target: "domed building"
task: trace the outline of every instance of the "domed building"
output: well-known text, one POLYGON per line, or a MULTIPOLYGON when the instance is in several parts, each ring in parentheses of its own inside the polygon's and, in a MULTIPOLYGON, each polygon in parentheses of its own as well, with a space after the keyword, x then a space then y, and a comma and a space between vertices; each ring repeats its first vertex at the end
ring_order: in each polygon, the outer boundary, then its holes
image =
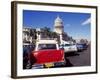
POLYGON ((54 32, 56 32, 58 34, 60 42, 63 40, 66 41, 72 40, 71 41, 74 39, 68 35, 67 32, 64 32, 64 28, 63 21, 58 15, 54 21, 54 32))
POLYGON ((64 32, 63 28, 64 30, 63 21, 62 20, 58 15, 54 22, 54 32, 59 33, 57 34, 62 34, 64 32))

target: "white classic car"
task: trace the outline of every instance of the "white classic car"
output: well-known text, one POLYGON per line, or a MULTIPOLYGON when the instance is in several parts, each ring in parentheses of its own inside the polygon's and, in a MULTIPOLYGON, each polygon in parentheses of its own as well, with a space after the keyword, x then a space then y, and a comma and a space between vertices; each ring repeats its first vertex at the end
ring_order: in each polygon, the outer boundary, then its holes
POLYGON ((67 42, 66 42, 62 44, 60 44, 60 48, 64 49, 64 52, 77 52, 77 48, 76 44, 71 43, 67 42))

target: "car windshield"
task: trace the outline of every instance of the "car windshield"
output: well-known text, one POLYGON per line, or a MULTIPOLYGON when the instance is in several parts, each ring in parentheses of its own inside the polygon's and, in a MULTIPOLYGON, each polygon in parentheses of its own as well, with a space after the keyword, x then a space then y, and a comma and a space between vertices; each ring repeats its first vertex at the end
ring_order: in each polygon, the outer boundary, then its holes
POLYGON ((73 44, 65 44, 65 46, 71 46, 73 44))
POLYGON ((39 48, 38 46, 39 50, 52 49, 56 49, 56 44, 39 44, 39 48))

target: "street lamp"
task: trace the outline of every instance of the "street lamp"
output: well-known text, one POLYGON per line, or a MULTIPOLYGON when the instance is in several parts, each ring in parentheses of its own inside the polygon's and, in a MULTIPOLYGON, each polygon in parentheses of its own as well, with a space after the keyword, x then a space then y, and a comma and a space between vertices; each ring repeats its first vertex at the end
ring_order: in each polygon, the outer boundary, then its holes
POLYGON ((63 44, 63 40, 62 33, 60 33, 60 44, 63 44))
POLYGON ((40 34, 40 30, 41 32, 40 28, 38 28, 36 29, 37 33, 37 38, 39 41, 41 37, 40 34))

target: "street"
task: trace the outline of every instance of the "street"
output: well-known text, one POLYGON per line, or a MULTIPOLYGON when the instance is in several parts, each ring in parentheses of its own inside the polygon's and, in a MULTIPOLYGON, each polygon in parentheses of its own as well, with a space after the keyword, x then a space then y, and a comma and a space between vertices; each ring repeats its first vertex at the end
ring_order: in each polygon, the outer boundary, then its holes
MULTIPOLYGON (((73 66, 90 66, 91 64, 91 57, 89 56, 91 56, 90 52, 91 54, 90 50, 91 52, 90 47, 89 45, 88 48, 86 50, 79 52, 72 54, 74 53, 70 53, 66 54, 66 56, 68 60, 72 65, 73 66)), ((69 64, 69 66, 70 66, 70 65, 69 64)))

